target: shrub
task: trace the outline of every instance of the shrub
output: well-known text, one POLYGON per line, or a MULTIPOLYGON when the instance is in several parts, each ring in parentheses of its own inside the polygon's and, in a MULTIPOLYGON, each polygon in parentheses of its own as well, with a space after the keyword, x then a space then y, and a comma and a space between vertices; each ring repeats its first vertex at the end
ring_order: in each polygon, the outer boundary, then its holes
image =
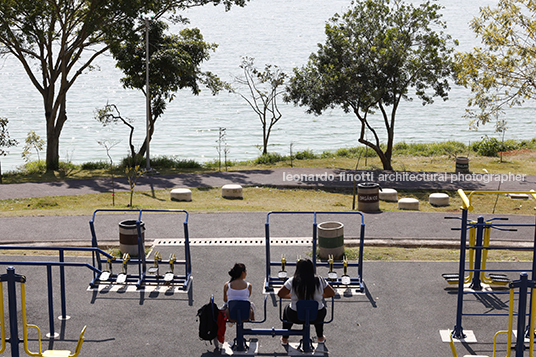
POLYGON ((404 142, 396 143, 393 148, 393 154, 398 155, 421 156, 432 156, 453 155, 455 156, 459 153, 467 151, 467 146, 461 142, 451 141, 445 141, 447 142, 425 143, 413 143, 409 144, 404 142))
POLYGON ((145 157, 143 157, 136 155, 135 160, 132 158, 133 157, 129 155, 127 156, 121 160, 120 167, 123 168, 139 166, 145 166, 146 162, 146 161, 145 157))
POLYGON ((278 153, 268 153, 258 157, 254 160, 254 164, 272 164, 285 160, 286 158, 278 153))
POLYGON ((355 147, 351 148, 342 148, 335 151, 335 156, 338 157, 344 157, 351 158, 358 157, 361 152, 362 152, 363 148, 355 147))
POLYGON ((513 150, 518 149, 521 145, 517 142, 512 140, 508 140, 504 142, 499 141, 497 138, 491 137, 491 138, 486 135, 479 141, 472 144, 471 149, 481 156, 498 156, 498 153, 501 152, 513 150))
POLYGON ((86 162, 81 164, 81 169, 86 170, 91 170, 108 169, 110 164, 109 162, 103 161, 99 161, 95 162, 86 162))
POLYGON ((182 169, 195 169, 202 168, 202 165, 196 161, 192 159, 188 159, 190 160, 176 160, 173 168, 182 169))
POLYGON ((39 161, 31 161, 26 163, 19 167, 19 170, 26 174, 41 174, 45 172, 46 172, 46 161, 42 160, 37 160, 39 161))
POLYGON ((150 160, 151 167, 164 168, 172 169, 173 168, 179 169, 200 168, 203 166, 194 160, 193 159, 185 160, 178 159, 174 157, 164 156, 159 156, 150 160))
POLYGON ((295 159, 301 160, 316 159, 317 157, 318 156, 314 154, 312 150, 309 149, 307 150, 297 152, 294 156, 295 159))
POLYGON ((325 159, 334 158, 335 156, 335 155, 332 151, 326 150, 325 151, 324 150, 320 156, 321 159, 325 159))

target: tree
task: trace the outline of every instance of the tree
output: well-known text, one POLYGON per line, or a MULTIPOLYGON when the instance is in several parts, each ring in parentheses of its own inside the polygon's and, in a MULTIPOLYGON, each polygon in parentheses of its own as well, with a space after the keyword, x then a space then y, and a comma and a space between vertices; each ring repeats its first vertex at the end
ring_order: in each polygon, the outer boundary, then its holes
MULTIPOLYGON (((13 139, 10 138, 7 126, 8 126, 8 119, 6 118, 1 118, 0 116, 0 156, 6 156, 8 152, 4 149, 10 147, 15 146, 18 144, 17 140, 13 139)), ((0 184, 2 183, 2 179, 1 162, 0 163, 0 184)))
POLYGON ((497 119, 506 107, 517 106, 532 98, 536 98, 536 68, 534 64, 536 60, 536 2, 527 0, 499 0, 496 8, 484 7, 480 8, 480 17, 475 18, 471 21, 470 26, 477 36, 481 38, 482 47, 476 47, 470 52, 456 54, 456 69, 458 83, 471 89, 472 95, 468 102, 468 107, 479 107, 479 112, 472 109, 466 109, 466 115, 472 120, 471 124, 476 126, 488 123, 496 119, 496 131, 503 131, 505 122, 497 119))
MULTIPOLYGON (((156 20, 167 13, 207 4, 224 4, 227 10, 234 4, 244 6, 248 0, 139 0, 133 1, 100 0, 0 0, 0 54, 11 54, 19 60, 32 83, 42 95, 47 129, 47 149, 46 158, 48 171, 59 168, 59 140, 62 129, 67 119, 66 95, 75 82, 85 71, 90 69, 94 60, 107 51, 109 46, 131 35, 139 25, 137 19, 144 13, 153 13, 156 20)), ((173 15, 173 19, 182 20, 180 16, 173 15)))
POLYGON ((115 124, 121 122, 126 125, 129 129, 129 144, 130 157, 134 160, 134 164, 137 164, 136 157, 136 151, 135 147, 133 143, 133 136, 135 127, 132 124, 132 120, 128 118, 123 118, 116 105, 112 104, 107 104, 104 108, 96 110, 95 118, 102 123, 103 126, 105 127, 111 124, 115 124))
POLYGON ((250 106, 258 116, 262 124, 263 138, 262 155, 268 154, 268 143, 270 134, 273 127, 280 119, 282 115, 279 110, 277 102, 277 97, 285 91, 279 88, 284 85, 287 76, 278 66, 266 65, 264 71, 258 70, 254 65, 254 58, 244 57, 240 66, 243 70, 243 78, 237 76, 236 80, 239 84, 247 86, 250 94, 247 96, 236 91, 236 89, 229 87, 230 91, 239 94, 250 106))
MULTIPOLYGON (((149 74, 150 80, 149 85, 151 102, 149 120, 149 142, 152 137, 157 119, 164 113, 167 103, 173 100, 176 91, 189 87, 194 95, 199 95, 201 83, 215 94, 224 87, 218 77, 209 71, 204 72, 200 70, 200 65, 210 58, 210 53, 216 49, 217 45, 205 43, 199 29, 184 29, 177 35, 169 35, 164 32, 169 28, 163 21, 152 21, 149 30, 149 74)), ((147 97, 146 84, 146 33, 144 28, 130 35, 128 40, 113 45, 110 49, 119 67, 125 75, 121 80, 125 88, 141 90, 147 97)), ((142 157, 146 153, 147 136, 137 154, 133 150, 132 141, 130 141, 132 155, 142 157)))
POLYGON ((35 133, 32 129, 28 134, 25 140, 25 144, 22 151, 21 155, 26 162, 30 162, 31 152, 33 148, 36 152, 38 157, 38 161, 41 161, 39 152, 43 149, 45 142, 40 136, 35 133))
POLYGON ((385 170, 392 170, 391 158, 394 140, 396 114, 402 100, 411 100, 410 89, 414 90, 415 96, 421 100, 423 105, 433 103, 433 97, 438 96, 446 100, 450 89, 447 78, 452 75, 452 49, 450 45, 451 37, 443 32, 446 26, 440 19, 440 6, 426 2, 415 7, 398 0, 365 0, 353 2, 349 11, 342 15, 335 15, 326 25, 325 31, 327 38, 325 45, 319 44, 319 51, 310 55, 307 65, 301 68, 295 68, 284 100, 308 107, 307 112, 319 115, 325 110, 339 106, 346 112, 354 112, 361 125, 358 141, 377 152, 385 170), (373 124, 374 111, 379 111, 386 130, 387 142, 383 150, 379 135, 373 124), (372 139, 368 140, 368 132, 372 133, 372 139))
POLYGON ((101 140, 103 141, 98 141, 98 144, 104 147, 106 151, 108 157, 110 161, 110 167, 109 165, 112 184, 112 203, 114 207, 115 205, 115 189, 114 174, 113 172, 114 168, 113 159, 111 155, 110 154, 110 150, 117 145, 121 141, 113 140, 110 141, 106 140, 101 140))

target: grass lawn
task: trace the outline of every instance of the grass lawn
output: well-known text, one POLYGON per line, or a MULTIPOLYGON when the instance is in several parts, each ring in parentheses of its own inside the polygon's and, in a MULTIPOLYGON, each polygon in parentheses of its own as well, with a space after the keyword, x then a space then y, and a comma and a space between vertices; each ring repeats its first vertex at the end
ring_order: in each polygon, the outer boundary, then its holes
MULTIPOLYGON (((193 202, 178 202, 170 200, 170 190, 146 191, 136 191, 133 198, 134 208, 159 209, 182 209, 193 212, 292 211, 344 211, 352 209, 354 198, 351 190, 343 189, 322 190, 318 189, 297 189, 262 187, 244 187, 244 199, 222 199, 220 188, 192 188, 193 202)), ((128 208, 130 197, 128 192, 116 192, 113 206, 111 193, 0 200, 0 216, 90 215, 97 209, 112 208, 128 208)), ((504 173, 536 175, 536 151, 523 150, 505 154, 503 158, 478 156, 470 157, 470 170, 476 173, 504 173)), ((364 254, 366 260, 458 260, 458 250, 444 249, 380 247, 366 247, 364 254)), ((473 197, 474 212, 485 213, 534 215, 536 203, 535 199, 511 199, 502 195, 481 195, 473 197)), ((399 155, 393 158, 393 165, 396 170, 424 172, 454 172, 455 162, 453 158, 448 156, 434 156, 430 157, 399 155)), ((408 197, 417 198, 420 202, 420 212, 460 212, 461 200, 456 192, 445 191, 450 197, 450 205, 445 207, 434 207, 428 203, 429 193, 438 191, 408 191, 398 190, 398 198, 408 197)), ((9 176, 4 179, 4 183, 14 182, 47 181, 65 178, 74 179, 98 177, 108 177, 106 170, 73 170, 69 175, 49 174, 38 176, 9 176)), ((293 160, 292 165, 298 167, 355 169, 357 158, 336 157, 327 159, 293 160)), ((520 251, 494 252, 490 259, 511 261, 532 259, 532 254, 520 251)), ((290 161, 281 161, 271 165, 260 165, 244 164, 232 166, 232 170, 276 168, 290 167, 290 161)), ((358 169, 373 170, 381 168, 378 158, 360 158, 358 169)), ((384 211, 398 211, 397 202, 381 202, 379 208, 384 211)), ((160 170, 162 174, 207 171, 215 170, 204 168, 196 170, 160 170)), ((347 254, 355 254, 355 249, 349 248, 347 254)), ((24 252, 24 254, 38 254, 35 252, 24 252)))

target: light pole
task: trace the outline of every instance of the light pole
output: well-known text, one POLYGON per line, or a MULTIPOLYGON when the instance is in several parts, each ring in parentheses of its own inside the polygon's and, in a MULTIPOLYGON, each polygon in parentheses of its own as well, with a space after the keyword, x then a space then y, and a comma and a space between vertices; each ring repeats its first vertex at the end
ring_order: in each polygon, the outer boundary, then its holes
POLYGON ((150 152, 149 148, 150 144, 150 120, 151 112, 150 108, 151 100, 149 82, 149 25, 153 18, 154 17, 147 15, 141 16, 145 20, 146 34, 146 172, 148 173, 152 170, 150 166, 150 152))

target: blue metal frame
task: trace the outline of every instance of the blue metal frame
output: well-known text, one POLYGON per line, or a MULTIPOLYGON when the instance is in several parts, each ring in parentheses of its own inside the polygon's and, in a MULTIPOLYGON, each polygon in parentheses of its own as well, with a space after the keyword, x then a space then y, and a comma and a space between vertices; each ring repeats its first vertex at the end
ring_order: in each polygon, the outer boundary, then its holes
MULTIPOLYGON (((525 348, 524 337, 525 339, 526 334, 520 332, 525 331, 533 333, 530 329, 525 329, 526 306, 528 294, 527 291, 528 288, 533 289, 536 287, 536 282, 533 280, 528 280, 528 273, 520 273, 520 280, 515 281, 509 284, 510 289, 519 288, 518 301, 517 328, 516 351, 515 357, 523 357, 525 348)), ((531 292, 531 302, 533 297, 531 292)), ((530 311, 529 315, 534 312, 530 311)))
MULTIPOLYGON (((328 262, 317 261, 317 214, 333 214, 360 215, 361 217, 358 263, 348 263, 348 266, 357 267, 357 278, 350 278, 350 284, 347 285, 342 283, 342 279, 338 278, 334 280, 327 280, 329 284, 335 287, 357 287, 358 292, 363 292, 365 288, 363 277, 363 254, 365 230, 364 217, 361 212, 341 212, 321 211, 317 212, 313 211, 274 211, 268 213, 265 225, 266 268, 265 283, 265 291, 273 291, 275 286, 280 286, 285 282, 281 278, 271 276, 271 266, 280 266, 282 262, 271 261, 270 248, 270 237, 269 220, 271 215, 288 214, 294 215, 305 214, 313 215, 312 250, 312 259, 314 266, 316 272, 316 266, 329 266, 328 262)), ((344 267, 342 262, 333 262, 333 267, 338 268, 344 267)), ((286 262, 286 266, 295 266, 297 262, 286 262)))
POLYGON ((60 294, 61 314, 60 318, 65 319, 67 318, 65 273, 64 270, 65 267, 84 267, 90 269, 96 274, 103 273, 98 268, 88 263, 64 262, 65 251, 83 251, 97 253, 111 258, 109 254, 97 248, 67 247, 41 247, 19 246, 1 246, 0 249, 5 250, 27 250, 58 251, 59 262, 33 261, 0 261, 0 265, 15 266, 45 266, 47 271, 47 288, 50 336, 55 336, 54 318, 53 291, 53 280, 52 267, 58 266, 60 270, 60 294))
MULTIPOLYGON (((273 327, 270 329, 248 329, 244 328, 244 323, 262 323, 266 321, 266 309, 267 295, 264 300, 264 319, 261 321, 242 321, 242 317, 239 312, 236 321, 236 332, 237 336, 234 343, 233 348, 240 352, 247 350, 244 335, 266 335, 274 337, 279 336, 293 335, 294 336, 302 336, 301 346, 302 345, 303 352, 311 352, 314 350, 310 338, 310 323, 307 317, 306 318, 302 329, 298 330, 288 329, 276 329, 273 327)), ((328 324, 333 321, 334 305, 334 297, 331 298, 331 316, 330 320, 324 322, 324 324, 328 324)), ((279 301, 280 311, 280 320, 283 321, 282 316, 282 307, 283 303, 280 297, 279 301)))
MULTIPOLYGON (((176 260, 174 264, 184 265, 184 275, 174 275, 171 284, 182 284, 180 288, 184 291, 189 291, 192 280, 192 264, 189 237, 188 222, 189 214, 186 210, 166 209, 99 209, 93 212, 93 216, 89 223, 92 236, 92 246, 98 249, 98 242, 95 227, 95 220, 98 212, 119 212, 138 213, 136 224, 138 235, 138 258, 132 258, 127 264, 138 266, 138 274, 128 274, 126 282, 135 282, 137 288, 141 288, 144 283, 160 283, 160 277, 147 275, 147 263, 154 264, 154 260, 148 261, 146 259, 142 239, 141 222, 142 214, 145 212, 183 213, 185 213, 186 217, 183 223, 184 237, 184 260, 176 260)), ((107 262, 107 259, 102 259, 98 253, 94 260, 94 265, 97 266, 99 271, 103 272, 102 264, 107 262)), ((90 284, 91 288, 99 285, 99 279, 100 273, 96 273, 90 284)), ((116 282, 117 276, 112 275, 106 282, 116 282)), ((121 263, 121 259, 112 259, 111 263, 121 263)), ((160 261, 163 263, 169 263, 169 261, 160 261)))
MULTIPOLYGON (((468 209, 462 209, 462 217, 445 217, 448 218, 456 218, 461 219, 460 259, 459 264, 457 305, 456 322, 452 332, 453 337, 459 339, 466 337, 463 331, 462 322, 463 316, 504 316, 509 314, 501 313, 490 314, 474 313, 463 313, 464 294, 507 294, 507 292, 502 292, 494 291, 492 292, 482 291, 482 287, 480 275, 481 272, 523 272, 526 270, 520 269, 482 269, 482 250, 507 250, 511 249, 522 250, 533 250, 533 255, 532 270, 531 274, 533 280, 536 275, 536 224, 499 224, 493 222, 499 220, 507 220, 507 218, 494 218, 486 220, 481 216, 479 216, 476 223, 468 221, 468 209), (511 231, 515 230, 515 227, 535 227, 532 247, 514 247, 512 246, 488 247, 483 246, 484 229, 493 229, 511 231), (474 267, 466 268, 466 249, 475 249, 474 267), (467 231, 472 228, 476 228, 476 239, 475 246, 469 246, 467 243, 467 231), (469 287, 474 291, 465 292, 464 279, 466 272, 474 272, 472 280, 469 287)), ((518 331, 529 331, 523 328, 518 331)), ((520 335, 525 335, 521 332, 520 335)))
POLYGON ((18 336, 17 312, 16 291, 16 287, 15 283, 22 283, 26 281, 26 279, 24 276, 15 274, 15 269, 11 266, 7 268, 7 273, 0 276, 0 284, 2 284, 5 280, 8 284, 8 308, 10 319, 10 337, 9 339, 12 357, 20 357, 19 344, 21 341, 18 336))

